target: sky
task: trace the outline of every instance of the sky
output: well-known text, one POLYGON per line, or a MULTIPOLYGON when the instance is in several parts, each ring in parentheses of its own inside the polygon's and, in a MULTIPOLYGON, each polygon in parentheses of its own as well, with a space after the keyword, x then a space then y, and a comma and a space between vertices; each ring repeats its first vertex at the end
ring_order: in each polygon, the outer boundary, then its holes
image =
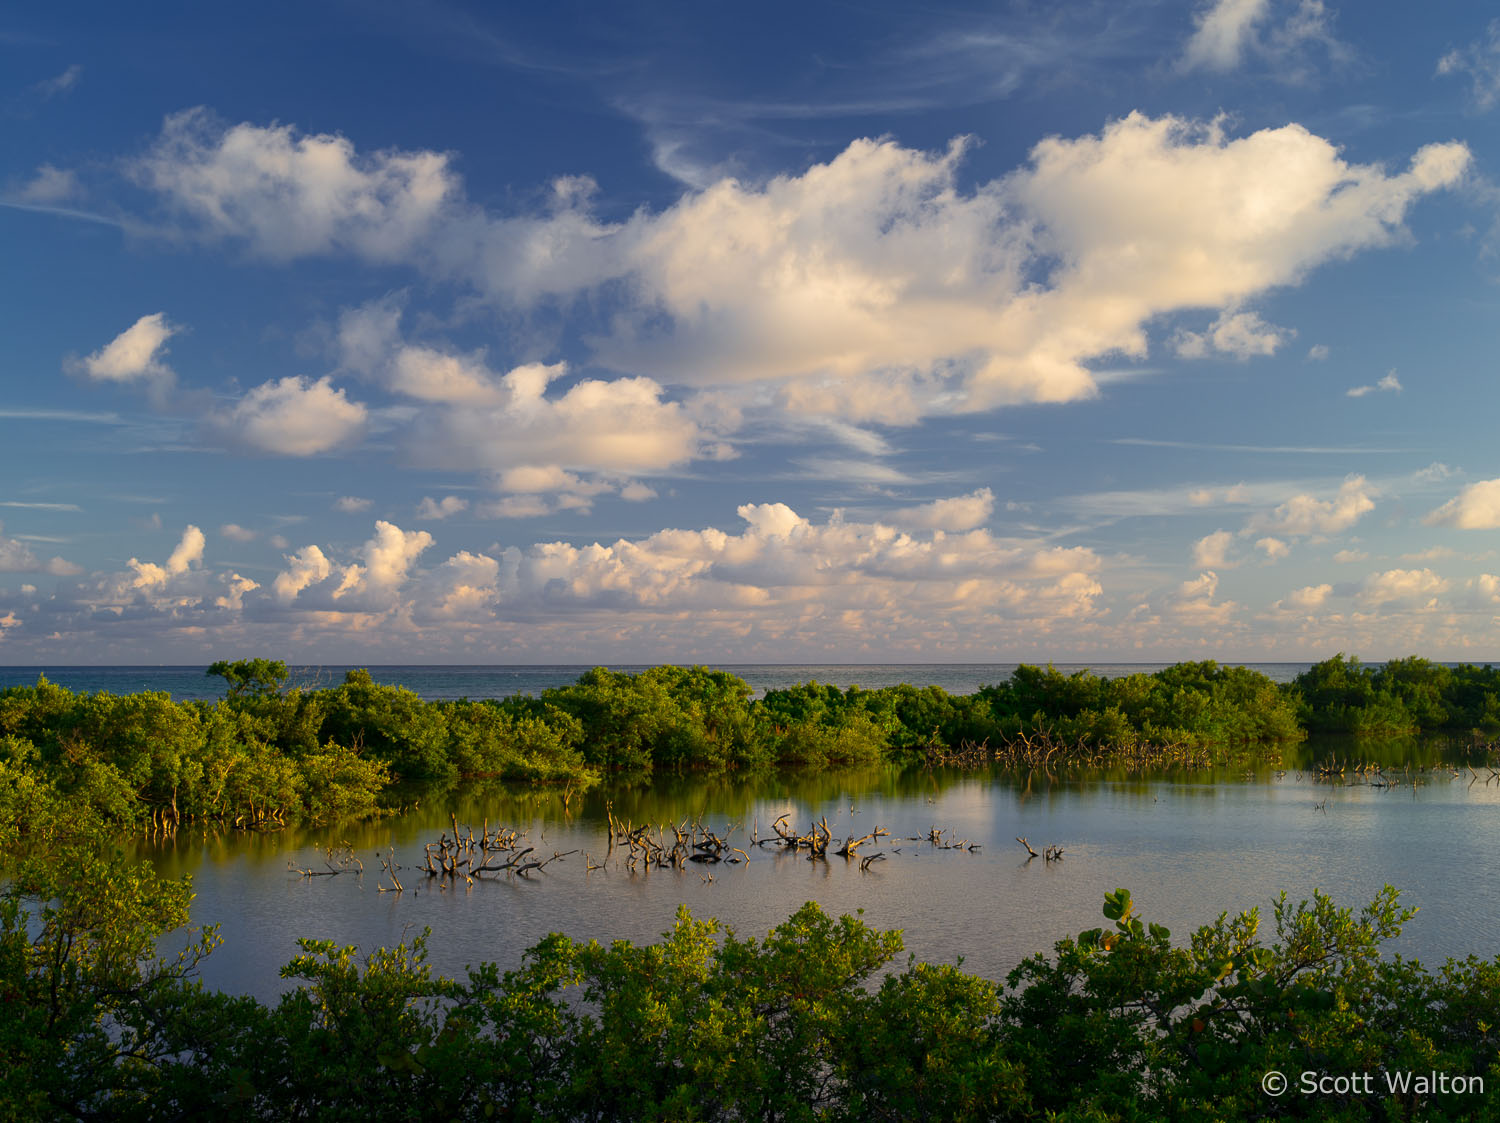
POLYGON ((0 664, 191 663, 259 655, 299 663, 1269 661, 1404 655, 1483 662, 1500 657, 1500 391, 1500 23, 1489 4, 1272 0, 618 5, 268 2, 259 5, 19 3, 0 19, 0 664))

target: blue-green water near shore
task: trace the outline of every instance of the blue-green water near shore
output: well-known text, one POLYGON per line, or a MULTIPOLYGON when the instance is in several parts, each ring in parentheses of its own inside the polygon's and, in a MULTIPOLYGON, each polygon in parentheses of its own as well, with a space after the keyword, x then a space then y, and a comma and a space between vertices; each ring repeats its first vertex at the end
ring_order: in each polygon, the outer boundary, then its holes
MULTIPOLYGON (((951 664, 715 664, 715 669, 726 670, 743 678, 757 694, 813 680, 846 688, 854 684, 870 689, 906 683, 919 686, 936 685, 953 694, 971 694, 982 686, 1006 681, 1018 663, 951 664)), ((570 684, 591 667, 584 665, 372 665, 368 668, 377 684, 404 686, 429 701, 507 697, 515 694, 535 695, 548 688, 570 684)), ((70 690, 122 694, 144 691, 167 691, 177 700, 218 698, 224 694, 224 680, 206 676, 204 666, 0 666, 0 687, 35 684, 39 674, 70 690)), ((339 685, 350 665, 291 666, 291 683, 313 688, 339 685)), ((1087 669, 1106 677, 1155 672, 1170 663, 1057 663, 1055 668, 1066 673, 1087 669)), ((1312 664, 1291 662, 1246 664, 1278 682, 1288 682, 1312 664)), ((647 670, 649 665, 612 665, 613 670, 631 672, 647 670)))

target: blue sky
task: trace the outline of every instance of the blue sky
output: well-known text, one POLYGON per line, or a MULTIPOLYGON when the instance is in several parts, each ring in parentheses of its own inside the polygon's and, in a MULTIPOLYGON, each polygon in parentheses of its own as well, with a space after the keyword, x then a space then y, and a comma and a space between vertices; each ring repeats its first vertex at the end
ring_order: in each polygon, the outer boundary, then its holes
POLYGON ((1488 6, 1263 0, 1108 3, 535 6, 347 4, 21 6, 0 19, 0 309, 0 662, 191 662, 256 654, 303 662, 683 662, 1306 659, 1345 653, 1490 660, 1500 651, 1500 458, 1495 455, 1500 29, 1488 6))

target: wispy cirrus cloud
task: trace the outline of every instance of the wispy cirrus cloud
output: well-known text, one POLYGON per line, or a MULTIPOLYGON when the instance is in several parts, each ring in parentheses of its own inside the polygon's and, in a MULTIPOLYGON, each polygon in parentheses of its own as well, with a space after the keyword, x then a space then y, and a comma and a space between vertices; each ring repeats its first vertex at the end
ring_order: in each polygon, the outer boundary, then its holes
POLYGON ((77 86, 82 77, 84 69, 81 64, 71 64, 62 72, 54 76, 36 83, 29 88, 31 93, 43 100, 49 100, 70 92, 77 86))
POLYGON ((76 422, 95 424, 120 425, 128 424, 118 413, 76 410, 52 409, 0 408, 0 419, 11 419, 33 421, 53 421, 76 422))
POLYGON ((1345 395, 1352 398, 1358 398, 1379 392, 1399 393, 1404 389, 1394 369, 1373 384, 1356 386, 1347 390, 1345 395))
POLYGON ((0 502, 0 507, 34 510, 69 512, 82 512, 83 508, 76 504, 59 502, 28 501, 5 500, 0 502))
POLYGON ((77 175, 72 169, 60 169, 48 164, 42 164, 30 179, 26 180, 8 196, 9 201, 20 204, 30 204, 40 206, 59 204, 81 192, 77 175))
POLYGON ((1437 61, 1436 74, 1440 76, 1466 76, 1469 81, 1469 93, 1473 106, 1481 112, 1491 110, 1500 99, 1500 20, 1492 20, 1487 27, 1484 37, 1464 46, 1455 48, 1446 53, 1437 61))
POLYGON ((1407 447, 1385 446, 1279 445, 1256 445, 1141 438, 1116 438, 1109 442, 1115 444, 1221 452, 1239 452, 1270 455, 1297 454, 1324 455, 1373 454, 1400 454, 1415 451, 1407 447))
POLYGON ((1255 62, 1280 81, 1307 82, 1330 64, 1343 65, 1353 60, 1353 50, 1334 35, 1332 27, 1335 13, 1320 0, 1210 0, 1197 11, 1192 32, 1177 63, 1181 71, 1203 70, 1226 73, 1255 62))

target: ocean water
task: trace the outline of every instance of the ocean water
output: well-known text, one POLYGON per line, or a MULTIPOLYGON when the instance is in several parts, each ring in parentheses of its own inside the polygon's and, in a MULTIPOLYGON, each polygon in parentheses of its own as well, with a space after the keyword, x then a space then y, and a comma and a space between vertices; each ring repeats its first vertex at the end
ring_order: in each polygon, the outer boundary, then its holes
MULTIPOLYGON (((906 663, 898 664, 724 664, 715 666, 743 678, 757 695, 810 681, 872 689, 901 684, 936 685, 951 694, 967 694, 1009 678, 1018 663, 906 663)), ((372 678, 380 684, 403 686, 429 701, 534 696, 549 688, 570 685, 591 667, 583 665, 396 665, 368 665, 372 678)), ((0 688, 35 685, 40 675, 72 691, 122 694, 164 690, 178 700, 212 700, 224 696, 225 680, 207 676, 204 666, 0 666, 0 688)), ((308 689, 339 685, 353 665, 291 666, 291 682, 308 689)), ((1154 672, 1171 665, 1167 663, 1055 663, 1056 669, 1067 674, 1086 669, 1105 677, 1154 672)), ((1277 682, 1289 682, 1312 664, 1305 662, 1243 663, 1277 682)), ((648 669, 649 664, 613 666, 614 670, 635 673, 648 669)))

